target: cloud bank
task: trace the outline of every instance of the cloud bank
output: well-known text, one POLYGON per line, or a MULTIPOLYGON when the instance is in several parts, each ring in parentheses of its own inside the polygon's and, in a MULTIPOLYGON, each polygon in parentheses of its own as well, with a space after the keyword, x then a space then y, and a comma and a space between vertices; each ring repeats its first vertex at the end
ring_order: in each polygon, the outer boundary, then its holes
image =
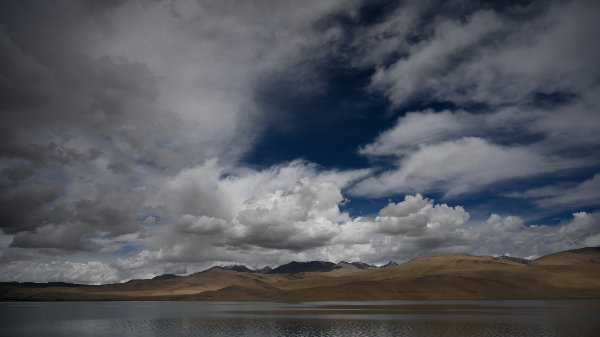
MULTIPOLYGON (((135 1, 73 2, 4 1, 0 6, 0 245, 0 280, 110 282, 171 272, 188 273, 221 263, 245 263, 255 268, 298 260, 356 260, 378 263, 444 251, 535 256, 563 249, 599 244, 600 104, 600 48, 597 43, 599 3, 589 0, 534 2, 431 1, 382 3, 330 0, 299 4, 295 1, 253 1, 240 4, 205 1, 135 1), (298 158, 261 167, 251 160, 252 152, 275 158, 287 149, 283 146, 261 149, 261 142, 298 128, 305 131, 329 118, 346 122, 326 130, 327 140, 353 161, 336 168, 298 158), (516 214, 468 203, 489 195, 523 205, 516 214), (313 97, 325 97, 336 102, 314 123, 313 97), (380 99, 388 111, 352 110, 354 105, 380 99), (358 146, 339 141, 340 129, 366 141, 358 146), (302 100, 277 105, 291 91, 302 100)), ((296 145, 309 158, 330 156, 309 138, 296 145)))

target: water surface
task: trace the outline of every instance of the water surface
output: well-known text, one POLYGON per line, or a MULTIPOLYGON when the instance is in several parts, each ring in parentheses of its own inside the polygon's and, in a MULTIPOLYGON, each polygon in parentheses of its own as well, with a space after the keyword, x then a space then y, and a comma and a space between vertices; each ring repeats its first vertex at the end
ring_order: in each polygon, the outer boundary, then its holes
POLYGON ((262 302, 17 302, 0 302, 0 336, 238 336, 600 336, 600 323, 597 316, 600 311, 600 300, 554 300, 550 301, 383 301, 282 303, 262 302))

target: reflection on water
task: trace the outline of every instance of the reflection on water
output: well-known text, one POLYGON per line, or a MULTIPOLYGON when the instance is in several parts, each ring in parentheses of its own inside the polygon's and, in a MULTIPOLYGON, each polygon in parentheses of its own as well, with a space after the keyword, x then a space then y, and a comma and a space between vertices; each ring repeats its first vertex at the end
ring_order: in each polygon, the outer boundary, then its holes
POLYGON ((600 309, 600 301, 407 301, 373 302, 325 302, 292 304, 286 303, 219 302, 44 302, 36 303, 8 302, 0 303, 0 336, 242 336, 600 336, 600 324, 596 317, 600 309))

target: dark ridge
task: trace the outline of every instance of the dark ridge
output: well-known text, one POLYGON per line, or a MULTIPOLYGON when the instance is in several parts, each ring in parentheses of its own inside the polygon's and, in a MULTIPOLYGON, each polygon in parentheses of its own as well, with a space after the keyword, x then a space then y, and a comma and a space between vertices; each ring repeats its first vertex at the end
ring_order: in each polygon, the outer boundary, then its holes
POLYGON ((598 247, 587 247, 576 249, 566 251, 568 252, 579 253, 579 254, 584 253, 582 254, 593 253, 600 253, 600 246, 596 246, 598 247))
POLYGON ((393 267, 398 265, 399 264, 393 261, 389 261, 388 263, 380 267, 381 268, 388 268, 393 267))
POLYGON ((164 275, 159 275, 152 278, 154 280, 167 280, 176 278, 180 277, 180 276, 173 274, 162 274, 164 275))
POLYGON ((231 271, 240 272, 254 273, 257 272, 243 265, 230 265, 228 266, 214 266, 208 269, 194 274, 198 274, 207 272, 218 269, 219 270, 227 270, 231 271))
POLYGON ((275 268, 268 273, 271 274, 295 273, 308 272, 327 272, 332 270, 336 268, 336 264, 329 262, 315 261, 303 262, 299 262, 293 261, 289 263, 275 268))
POLYGON ((262 273, 265 274, 270 272, 274 269, 270 268, 272 267, 266 266, 264 267, 255 271, 258 273, 262 273))
POLYGON ((529 265, 530 261, 526 259, 515 257, 502 255, 502 256, 499 257, 499 259, 507 260, 513 262, 529 265))

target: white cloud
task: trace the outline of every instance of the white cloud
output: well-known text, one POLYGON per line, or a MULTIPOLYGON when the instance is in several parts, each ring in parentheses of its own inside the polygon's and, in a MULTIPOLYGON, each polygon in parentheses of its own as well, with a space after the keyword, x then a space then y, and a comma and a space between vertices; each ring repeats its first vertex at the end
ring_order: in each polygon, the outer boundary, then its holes
MULTIPOLYGON (((432 21, 435 27, 434 36, 408 48, 408 55, 400 59, 390 66, 380 67, 373 77, 371 87, 386 94, 394 105, 403 104, 420 95, 443 101, 462 102, 476 101, 494 105, 498 104, 517 103, 531 100, 536 92, 549 93, 564 91, 578 93, 595 83, 599 71, 594 62, 600 55, 600 50, 594 42, 597 28, 595 15, 598 11, 598 4, 586 0, 552 3, 533 19, 524 20, 518 16, 509 17, 490 10, 476 11, 465 20, 447 19, 443 22, 432 21)), ((396 35, 406 35, 404 31, 396 31, 396 35)))
POLYGON ((214 159, 202 165, 182 171, 179 175, 166 180, 158 203, 154 207, 161 216, 161 222, 166 224, 159 232, 144 241, 148 248, 133 258, 122 259, 122 268, 146 268, 152 265, 170 262, 182 262, 239 261, 246 251, 261 252, 252 257, 269 256, 270 261, 278 261, 291 254, 283 255, 274 252, 289 249, 297 252, 324 246, 339 234, 341 225, 349 220, 349 216, 339 211, 339 206, 344 200, 341 190, 368 174, 369 170, 323 171, 313 164, 296 161, 262 170, 245 169, 222 166, 214 159))
POLYGON ((376 245, 388 255, 401 252, 408 253, 412 251, 443 249, 462 245, 467 237, 464 232, 463 227, 471 215, 460 206, 450 207, 445 204, 434 204, 432 200, 424 198, 419 194, 412 196, 406 196, 404 201, 397 204, 390 203, 380 211, 378 216, 374 220, 374 232, 386 234, 384 238, 376 245))
MULTIPOLYGON (((3 210, 11 208, 10 214, 0 211, 2 230, 15 234, 15 245, 69 250, 89 249, 88 237, 104 236, 111 237, 143 230, 136 221, 137 214, 157 207, 172 221, 182 214, 232 219, 235 213, 224 199, 231 195, 214 190, 214 175, 223 173, 222 168, 211 168, 211 157, 234 166, 259 136, 266 117, 264 109, 259 109, 261 89, 276 77, 301 84, 314 70, 303 62, 327 50, 323 46, 339 38, 335 28, 322 30, 315 24, 330 15, 353 12, 356 4, 335 0, 316 2, 299 6, 293 1, 235 4, 188 1, 160 2, 127 1, 96 4, 66 2, 43 5, 28 3, 2 3, 0 13, 14 13, 14 18, 1 17, 0 48, 2 54, 0 91, 4 93, 0 111, 5 120, 0 131, 1 181, 0 200, 3 210), (50 228, 65 235, 36 235, 50 228), (27 199, 16 205, 14 195, 27 199), (162 199, 171 195, 178 200, 162 199)), ((234 208, 246 199, 233 196, 234 208)))
POLYGON ((76 262, 54 261, 49 262, 31 261, 13 261, 13 262, 2 264, 0 271, 0 280, 5 281, 19 281, 66 282, 90 284, 101 284, 121 281, 121 276, 118 270, 107 263, 95 261, 83 262, 76 262))
POLYGON ((359 149, 359 153, 374 158, 388 159, 395 168, 361 182, 352 192, 359 195, 386 195, 398 192, 424 192, 433 190, 444 192, 446 196, 477 191, 483 186, 516 178, 544 175, 567 169, 592 166, 599 163, 592 144, 598 137, 598 132, 593 132, 600 120, 594 116, 598 102, 588 93, 579 99, 567 104, 547 110, 530 107, 507 107, 483 114, 469 113, 461 110, 436 112, 429 110, 411 112, 399 118, 394 126, 380 134, 373 142, 359 149))
POLYGON ((250 244, 267 248, 302 250, 311 247, 325 246, 339 231, 339 223, 349 219, 348 215, 340 213, 338 206, 344 199, 338 187, 331 183, 315 183, 306 178, 299 181, 297 186, 291 191, 279 190, 259 198, 248 200, 238 214, 235 222, 233 242, 237 245, 250 244))
POLYGON ((477 191, 486 186, 503 180, 519 178, 567 168, 574 163, 548 159, 537 153, 528 147, 518 146, 504 146, 491 143, 484 139, 475 137, 466 137, 460 139, 422 146, 402 160, 398 168, 385 172, 378 176, 368 178, 356 184, 350 191, 352 195, 371 196, 391 195, 404 192, 427 191, 443 191, 446 197, 477 191))
POLYGON ((397 203, 390 203, 379 211, 379 217, 404 217, 418 212, 423 209, 427 206, 432 204, 432 201, 428 199, 423 197, 420 193, 414 196, 410 195, 406 195, 403 202, 397 203))
POLYGON ((487 221, 471 220, 468 212, 462 207, 439 204, 421 195, 408 195, 399 203, 390 202, 374 217, 352 218, 338 210, 338 206, 343 198, 338 188, 333 184, 304 179, 292 190, 271 192, 248 200, 232 223, 206 217, 189 217, 191 234, 181 232, 181 225, 174 225, 156 241, 147 241, 148 247, 135 255, 118 259, 113 265, 101 262, 34 261, 10 258, 1 262, 0 280, 41 280, 101 283, 138 278, 146 278, 168 271, 187 273, 196 272, 217 264, 244 263, 252 267, 273 266, 295 260, 357 260, 373 263, 383 263, 390 259, 399 261, 422 255, 447 252, 470 252, 489 255, 504 254, 523 257, 544 255, 552 252, 598 244, 600 232, 600 213, 573 213, 573 219, 556 226, 539 225, 529 226, 519 216, 501 216, 493 213, 487 221), (216 225, 219 230, 206 230, 208 225, 216 225))
POLYGON ((427 110, 419 112, 410 112, 398 119, 396 125, 380 134, 374 142, 365 146, 359 150, 359 153, 370 156, 401 156, 413 151, 420 146, 424 145, 433 144, 446 140, 458 137, 472 131, 471 120, 476 121, 476 117, 463 112, 453 112, 446 110, 437 113, 432 110, 427 110))
POLYGON ((428 2, 398 7, 397 13, 413 13, 412 19, 392 14, 382 23, 366 28, 358 40, 370 36, 379 37, 370 42, 378 57, 364 57, 367 63, 375 65, 377 70, 371 79, 371 89, 383 93, 395 107, 406 106, 411 103, 448 102, 470 111, 472 103, 483 103, 477 113, 460 110, 435 112, 431 110, 409 112, 398 118, 396 125, 380 134, 374 141, 360 148, 359 153, 369 157, 389 160, 393 168, 360 183, 350 192, 363 196, 380 196, 398 193, 435 191, 444 193, 445 197, 478 191, 492 184, 512 179, 551 174, 570 168, 591 167, 598 164, 598 131, 600 120, 596 115, 600 105, 598 80, 600 73, 596 60, 600 57, 600 50, 594 42, 596 38, 598 3, 578 0, 543 4, 509 5, 492 9, 484 6, 444 7, 434 13, 428 11, 435 6, 428 2), (390 43, 401 50, 387 49, 390 43), (465 16, 452 15, 458 12, 465 16))
POLYGON ((522 192, 509 194, 510 197, 523 198, 528 198, 533 199, 536 204, 544 208, 562 209, 575 207, 592 206, 600 203, 600 173, 597 173, 591 178, 575 185, 571 184, 555 184, 539 188, 532 189, 522 192))
MULTIPOLYGON (((307 179, 313 184, 331 183, 338 189, 342 189, 359 179, 367 175, 370 171, 365 169, 341 171, 333 170, 321 170, 316 165, 299 160, 273 166, 263 170, 257 170, 221 165, 214 159, 196 167, 185 170, 173 177, 168 178, 164 183, 162 198, 162 204, 174 219, 183 214, 187 214, 220 218, 230 222, 236 217, 239 211, 245 208, 248 201, 263 197, 270 193, 289 191, 300 186, 303 179, 307 179)), ((336 199, 337 195, 318 196, 336 199)))
POLYGON ((600 212, 593 213, 579 212, 573 214, 573 219, 558 226, 550 226, 544 225, 526 226, 522 218, 515 216, 509 216, 503 217, 493 213, 484 224, 472 228, 477 237, 473 241, 471 246, 474 252, 482 254, 505 254, 523 257, 532 256, 539 256, 554 252, 591 245, 596 246, 595 241, 600 231, 600 212))
MULTIPOLYGON (((0 126, 1 192, 0 276, 4 279, 108 282, 173 270, 190 272, 217 263, 279 264, 295 259, 363 260, 372 262, 446 251, 534 255, 598 242, 598 213, 575 213, 573 220, 558 226, 527 226, 520 217, 492 215, 485 224, 471 219, 464 207, 439 204, 418 194, 384 207, 377 216, 354 218, 339 210, 346 194, 364 196, 440 192, 446 197, 479 191, 500 182, 596 165, 599 123, 597 21, 598 4, 593 1, 552 2, 547 5, 509 6, 507 10, 477 9, 455 18, 454 3, 414 2, 403 4, 381 22, 345 28, 328 19, 341 13, 352 21, 359 3, 334 0, 298 4, 293 1, 238 3, 184 1, 143 3, 138 0, 99 6, 92 13, 86 4, 59 3, 51 6, 14 3, 1 4, 17 10, 0 11, 28 15, 5 21, 0 33, 2 89, 10 99, 1 101, 7 124, 0 126), (373 169, 339 171, 296 160, 264 169, 241 168, 238 162, 254 143, 268 118, 260 105, 262 90, 271 80, 288 81, 298 90, 315 90, 320 84, 311 65, 331 56, 354 58, 347 64, 374 71, 369 89, 383 93, 396 108, 417 99, 455 104, 482 103, 482 112, 457 111, 411 111, 359 151, 370 159, 390 157, 392 166, 380 175, 373 169), (72 258, 93 256, 103 261, 119 256, 118 263, 65 261, 72 258), (79 250, 81 255, 53 255, 50 262, 43 255, 79 250), (347 43, 353 54, 348 56, 338 43, 347 43)), ((554 185, 514 195, 535 198, 541 207, 562 208, 598 204, 598 175, 580 184, 554 185)))
POLYGON ((226 227, 227 223, 225 220, 217 218, 205 216, 206 215, 198 216, 187 214, 182 214, 176 224, 177 230, 186 233, 202 235, 209 235, 221 233, 226 227))
POLYGON ((112 57, 122 57, 144 63, 155 76, 158 95, 156 104, 164 110, 175 114, 191 127, 178 135, 178 142, 189 142, 201 147, 200 157, 207 158, 217 156, 224 160, 238 157, 246 151, 260 130, 261 111, 256 105, 256 95, 260 82, 267 81, 272 74, 293 71, 295 78, 309 77, 310 67, 297 67, 299 61, 309 56, 315 56, 323 46, 337 36, 331 31, 321 31, 315 28, 315 23, 327 16, 352 11, 355 4, 334 0, 306 3, 301 7, 290 1, 236 4, 183 1, 178 1, 167 4, 158 2, 146 3, 139 1, 126 2, 111 15, 112 31, 111 38, 97 43, 92 47, 94 55, 108 55, 112 57))
POLYGON ((415 94, 432 92, 434 95, 448 83, 443 83, 444 78, 439 76, 450 67, 454 67, 453 61, 460 58, 467 58, 466 51, 471 48, 480 44, 487 36, 502 29, 503 25, 501 19, 491 11, 481 11, 471 16, 465 24, 449 20, 439 24, 436 28, 434 37, 430 40, 412 46, 408 57, 400 60, 391 66, 384 68, 379 68, 372 78, 371 87, 385 93, 394 105, 399 105, 413 98, 415 94))

